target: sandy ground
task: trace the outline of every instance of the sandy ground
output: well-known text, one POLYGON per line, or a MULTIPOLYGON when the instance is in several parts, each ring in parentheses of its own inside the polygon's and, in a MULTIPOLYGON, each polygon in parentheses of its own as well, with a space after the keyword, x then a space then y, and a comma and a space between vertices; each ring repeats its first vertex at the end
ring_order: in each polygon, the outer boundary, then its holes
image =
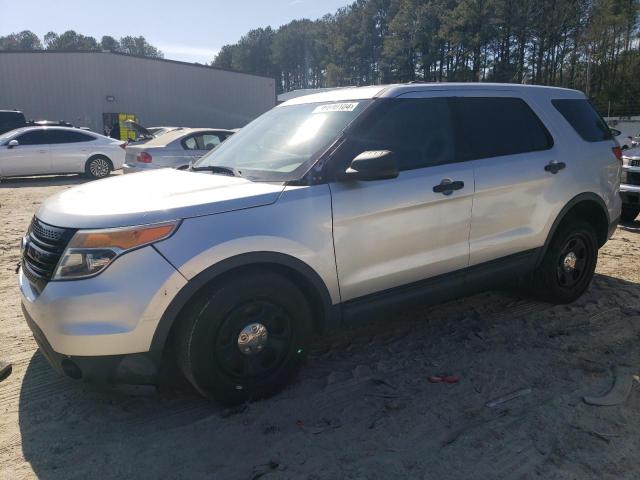
POLYGON ((586 296, 570 306, 551 306, 506 292, 490 292, 436 307, 407 311, 319 338, 298 381, 277 397, 230 411, 207 403, 189 391, 168 388, 155 392, 100 389, 57 376, 38 352, 20 312, 15 270, 19 257, 18 242, 39 203, 52 193, 84 181, 77 177, 12 181, 0 184, 0 357, 14 361, 14 373, 0 385, 0 478, 200 478, 384 479, 393 478, 454 479, 525 478, 600 479, 640 478, 640 395, 637 382, 625 403, 609 407, 588 406, 581 396, 606 393, 613 381, 613 366, 624 365, 640 371, 640 222, 619 229, 600 254, 598 273, 586 296), (489 401, 522 388, 531 392, 494 408, 485 405, 489 401), (458 384, 431 384, 426 377, 437 374, 454 374, 462 377, 458 384))

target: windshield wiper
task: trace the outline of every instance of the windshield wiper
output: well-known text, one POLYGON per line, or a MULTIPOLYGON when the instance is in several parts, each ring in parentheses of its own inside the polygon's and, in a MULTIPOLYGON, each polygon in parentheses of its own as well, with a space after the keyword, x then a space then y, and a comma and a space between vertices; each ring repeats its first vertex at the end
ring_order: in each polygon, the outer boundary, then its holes
POLYGON ((219 166, 211 165, 209 166, 198 166, 200 167, 193 166, 189 169, 192 171, 209 171, 209 172, 231 176, 236 176, 240 177, 241 175, 239 171, 231 167, 219 166))

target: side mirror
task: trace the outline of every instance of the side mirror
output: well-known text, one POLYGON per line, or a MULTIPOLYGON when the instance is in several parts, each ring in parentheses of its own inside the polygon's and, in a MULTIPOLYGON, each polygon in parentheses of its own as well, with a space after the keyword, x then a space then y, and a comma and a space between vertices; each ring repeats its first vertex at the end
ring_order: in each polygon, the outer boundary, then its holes
POLYGON ((366 151, 361 153, 353 159, 350 165, 345 172, 344 179, 349 179, 367 181, 379 180, 396 178, 399 174, 398 166, 396 156, 392 151, 386 150, 381 150, 377 151, 366 151))
POLYGON ((11 139, 7 144, 8 148, 11 149, 18 146, 19 144, 18 140, 14 139, 11 139))
POLYGON ((616 129, 610 128, 611 134, 615 137, 617 137, 621 135, 622 133, 621 131, 616 129))

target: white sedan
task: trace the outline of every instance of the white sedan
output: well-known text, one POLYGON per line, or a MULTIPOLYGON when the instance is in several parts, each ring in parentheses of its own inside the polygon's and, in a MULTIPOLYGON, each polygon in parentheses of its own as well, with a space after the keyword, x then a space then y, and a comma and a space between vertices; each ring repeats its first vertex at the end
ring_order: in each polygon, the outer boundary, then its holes
POLYGON ((126 143, 88 131, 65 127, 26 127, 10 131, 0 136, 0 177, 64 174, 71 173, 83 173, 92 178, 102 178, 108 176, 111 171, 121 169, 124 162, 126 143))

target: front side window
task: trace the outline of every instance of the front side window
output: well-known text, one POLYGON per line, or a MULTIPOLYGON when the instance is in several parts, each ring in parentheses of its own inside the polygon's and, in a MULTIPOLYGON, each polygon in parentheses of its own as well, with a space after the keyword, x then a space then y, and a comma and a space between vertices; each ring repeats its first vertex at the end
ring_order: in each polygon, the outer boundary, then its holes
POLYGON ((221 143, 224 138, 220 135, 215 134, 211 133, 207 133, 200 136, 200 140, 203 150, 212 150, 221 143))
POLYGON ((453 101, 456 113, 461 160, 470 160, 519 154, 550 149, 553 145, 552 137, 542 122, 526 103, 521 98, 503 97, 456 97, 453 101))
POLYGON ((379 100, 367 117, 348 134, 348 138, 339 155, 340 159, 338 168, 346 168, 352 159, 362 152, 370 150, 389 150, 395 153, 398 163, 399 170, 403 171, 455 162, 455 146, 449 98, 413 98, 411 99, 393 99, 379 100))
POLYGON ((253 180, 272 181, 286 181, 300 179, 310 166, 338 137, 345 128, 370 104, 372 100, 355 100, 351 101, 301 104, 277 107, 262 115, 225 141, 220 146, 204 156, 194 166, 195 168, 226 167, 234 169, 241 175, 253 180))
POLYGON ((35 131, 30 131, 18 136, 16 139, 20 145, 39 145, 48 144, 48 138, 44 130, 37 130, 35 131))
POLYGON ((597 142, 611 140, 613 137, 611 131, 603 119, 586 99, 558 99, 551 102, 578 134, 587 142, 597 142))

